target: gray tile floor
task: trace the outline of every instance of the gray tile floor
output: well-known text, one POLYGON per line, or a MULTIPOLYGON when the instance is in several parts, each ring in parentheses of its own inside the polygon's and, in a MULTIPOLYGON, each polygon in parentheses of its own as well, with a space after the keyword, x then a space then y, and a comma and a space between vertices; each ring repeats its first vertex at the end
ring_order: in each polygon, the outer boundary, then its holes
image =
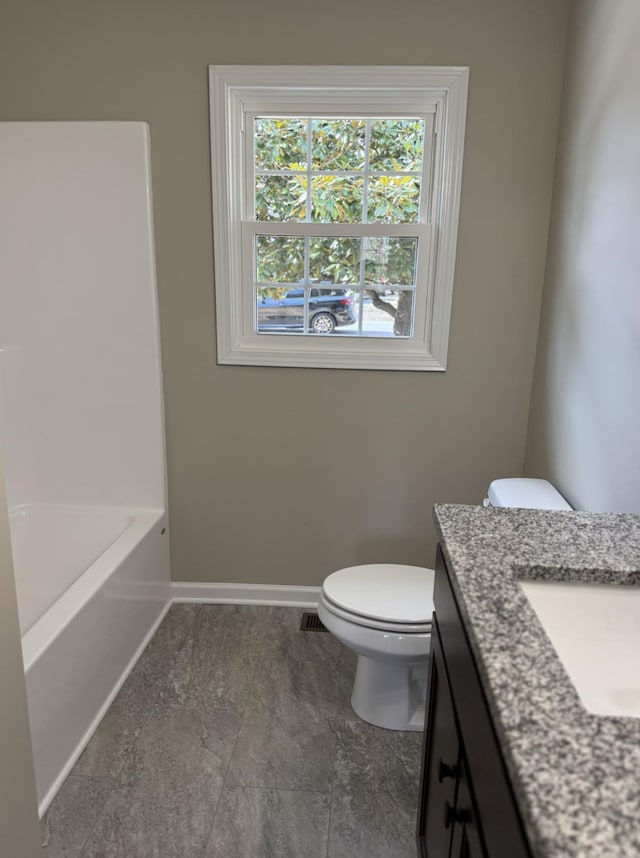
POLYGON ((327 633, 298 631, 302 610, 288 608, 173 605, 42 821, 43 842, 48 844, 50 858, 266 858, 415 858, 414 833, 422 734, 385 731, 359 721, 348 705, 355 663, 354 656, 327 633))

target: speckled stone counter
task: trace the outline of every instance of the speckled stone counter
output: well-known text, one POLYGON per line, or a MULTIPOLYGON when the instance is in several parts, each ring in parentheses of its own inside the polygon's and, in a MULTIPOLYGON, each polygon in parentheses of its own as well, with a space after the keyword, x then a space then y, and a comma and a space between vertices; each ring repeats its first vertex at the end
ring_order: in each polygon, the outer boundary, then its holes
POLYGON ((488 508, 454 505, 435 505, 434 517, 458 602, 532 850, 536 858, 638 858, 640 854, 640 719, 596 716, 587 712, 518 582, 522 579, 571 580, 597 583, 640 584, 640 516, 488 508))

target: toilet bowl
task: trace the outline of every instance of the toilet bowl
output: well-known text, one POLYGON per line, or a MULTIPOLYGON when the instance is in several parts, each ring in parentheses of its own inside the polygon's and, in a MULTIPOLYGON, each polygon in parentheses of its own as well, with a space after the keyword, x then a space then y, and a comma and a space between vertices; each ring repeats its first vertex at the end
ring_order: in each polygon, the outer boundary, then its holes
POLYGON ((341 569, 328 576, 323 585, 318 610, 319 617, 328 630, 358 657, 351 703, 354 713, 369 723, 392 730, 422 730, 424 725, 428 663, 430 647, 434 573, 431 569, 395 564, 370 564, 341 569))

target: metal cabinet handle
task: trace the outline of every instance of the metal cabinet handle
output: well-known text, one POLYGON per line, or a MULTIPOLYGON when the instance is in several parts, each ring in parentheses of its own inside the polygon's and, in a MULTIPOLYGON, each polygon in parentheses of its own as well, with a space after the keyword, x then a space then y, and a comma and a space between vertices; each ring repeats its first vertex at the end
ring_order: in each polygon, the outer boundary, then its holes
POLYGON ((444 822, 445 828, 449 828, 453 824, 458 823, 463 824, 471 820, 471 812, 464 808, 457 808, 450 805, 447 800, 444 805, 444 822))
POLYGON ((441 783, 447 778, 457 779, 459 775, 459 767, 455 764, 451 765, 446 763, 440 758, 438 764, 438 782, 441 783))

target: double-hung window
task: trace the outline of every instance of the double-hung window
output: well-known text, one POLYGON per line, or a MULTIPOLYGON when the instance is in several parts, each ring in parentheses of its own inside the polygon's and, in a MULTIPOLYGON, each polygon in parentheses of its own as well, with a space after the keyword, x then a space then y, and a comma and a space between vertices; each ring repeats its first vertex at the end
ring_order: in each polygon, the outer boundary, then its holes
POLYGON ((466 105, 467 68, 213 66, 210 70, 214 246, 219 361, 223 363, 342 368, 438 370, 445 369, 454 267, 466 105))

